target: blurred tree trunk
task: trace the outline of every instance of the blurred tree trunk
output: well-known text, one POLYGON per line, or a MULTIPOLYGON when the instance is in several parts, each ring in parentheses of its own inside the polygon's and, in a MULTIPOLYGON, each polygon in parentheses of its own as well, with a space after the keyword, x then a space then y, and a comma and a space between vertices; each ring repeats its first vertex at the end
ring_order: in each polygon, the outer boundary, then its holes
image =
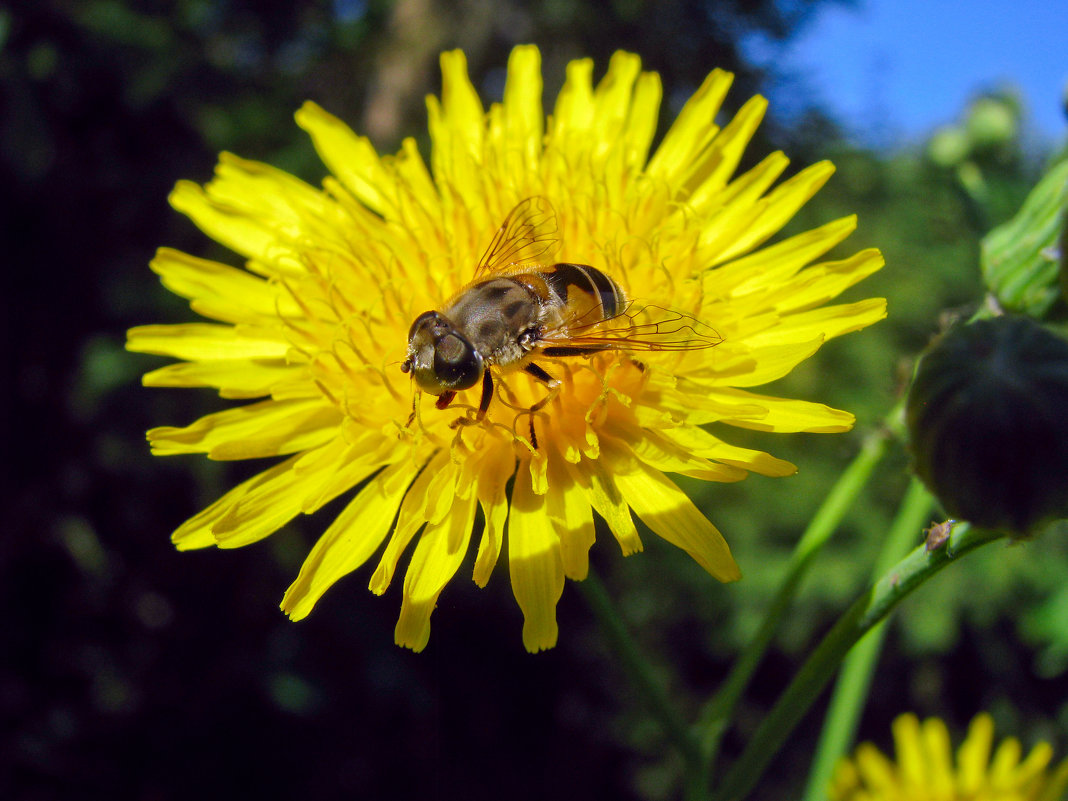
POLYGON ((393 150, 405 134, 425 129, 424 96, 440 89, 440 75, 436 63, 442 50, 460 47, 473 62, 481 62, 490 45, 495 20, 507 16, 506 5, 485 0, 465 0, 460 3, 435 0, 398 0, 394 6, 384 33, 379 40, 368 97, 364 105, 360 129, 382 150, 393 150))

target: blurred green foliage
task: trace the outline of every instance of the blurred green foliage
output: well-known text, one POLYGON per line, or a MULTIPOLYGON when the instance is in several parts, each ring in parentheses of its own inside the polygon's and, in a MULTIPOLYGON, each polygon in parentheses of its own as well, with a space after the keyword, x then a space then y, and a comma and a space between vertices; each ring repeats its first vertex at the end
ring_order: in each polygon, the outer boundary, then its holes
MULTIPOLYGON (((234 262, 167 206, 165 197, 177 179, 207 180, 219 149, 266 161, 317 183, 324 171, 291 116, 305 99, 314 99, 389 152, 404 136, 426 130, 422 96, 438 87, 437 53, 463 46, 477 84, 489 100, 499 97, 507 52, 516 41, 540 43, 550 98, 570 58, 592 55, 601 71, 615 48, 632 49, 664 77, 666 120, 714 65, 739 74, 728 102, 737 107, 769 78, 745 63, 737 42, 752 31, 780 41, 795 34, 819 4, 802 0, 539 2, 336 0, 332 3, 231 0, 48 0, 0 10, 0 158, 10 286, 4 295, 11 411, 5 432, 7 512, 0 553, 7 621, 0 653, 0 797, 42 799, 88 797, 177 799, 193 795, 436 798, 669 797, 677 766, 664 761, 661 733, 637 706, 576 593, 566 590, 560 609, 561 644, 548 654, 530 658, 519 646, 519 616, 502 570, 485 591, 458 580, 443 594, 429 651, 416 656, 391 645, 399 592, 372 597, 360 572, 331 591, 307 623, 289 624, 275 607, 330 510, 242 552, 175 553, 168 532, 257 466, 149 458, 142 431, 154 425, 186 423, 221 403, 204 392, 141 390, 137 377, 159 361, 122 352, 124 330, 134 324, 189 320, 189 309, 161 288, 146 264, 160 244, 234 262)), ((712 486, 682 482, 726 535, 746 575, 736 586, 716 586, 686 557, 648 534, 646 554, 623 561, 606 535, 592 556, 637 635, 676 678, 670 690, 696 706, 721 680, 740 644, 756 629, 797 536, 867 430, 877 425, 902 391, 914 357, 948 314, 965 313, 980 300, 979 243, 986 231, 1013 215, 1043 170, 1042 156, 1021 149, 1023 118, 1001 98, 986 98, 927 147, 873 152, 849 144, 818 108, 797 128, 770 117, 747 158, 787 145, 795 167, 831 157, 839 173, 790 226, 795 232, 855 212, 861 224, 841 253, 878 245, 888 266, 846 299, 886 295, 891 317, 871 330, 835 341, 768 392, 823 401, 858 414, 856 435, 774 437, 739 431, 722 432, 730 441, 766 449, 799 465, 797 477, 712 486)), ((1068 723, 1068 561, 1063 530, 1010 549, 989 548, 926 586, 895 619, 863 728, 882 737, 894 715, 911 708, 961 724, 990 707, 1026 738, 1068 723)), ((728 740, 728 757, 776 695, 811 644, 862 587, 908 478, 907 458, 900 447, 817 563, 728 740)), ((819 716, 811 716, 760 798, 780 799, 803 778, 819 716)))

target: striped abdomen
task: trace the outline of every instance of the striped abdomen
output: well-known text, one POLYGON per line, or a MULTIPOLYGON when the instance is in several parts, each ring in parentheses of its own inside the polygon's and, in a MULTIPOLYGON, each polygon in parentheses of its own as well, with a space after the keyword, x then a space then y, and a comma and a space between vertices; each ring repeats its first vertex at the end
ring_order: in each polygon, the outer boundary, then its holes
POLYGON ((539 273, 553 294, 562 301, 566 310, 565 315, 572 327, 587 327, 616 317, 626 309, 626 297, 617 283, 603 272, 591 266, 568 263, 558 263, 539 273))

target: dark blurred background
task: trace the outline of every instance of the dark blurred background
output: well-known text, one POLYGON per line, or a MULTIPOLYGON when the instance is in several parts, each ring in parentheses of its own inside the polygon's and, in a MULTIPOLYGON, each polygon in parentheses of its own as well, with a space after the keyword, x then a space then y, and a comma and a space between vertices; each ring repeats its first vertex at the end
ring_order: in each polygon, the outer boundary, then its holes
MULTIPOLYGON (((862 222, 847 251, 877 243, 889 267, 848 297, 888 296, 890 320, 837 342, 769 391, 826 402, 858 413, 858 432, 836 437, 726 434, 733 441, 767 449, 802 466, 797 478, 707 487, 686 484, 731 542, 747 579, 729 588, 715 585, 683 555, 647 534, 645 554, 623 561, 610 537, 601 537, 592 561, 689 714, 715 688, 760 620, 791 549, 823 494, 900 391, 911 358, 938 328, 940 312, 974 303, 981 295, 976 256, 981 234, 1013 213, 1051 155, 1021 147, 1028 123, 1011 93, 988 98, 1011 124, 985 140, 962 118, 963 152, 936 141, 871 151, 850 143, 827 113, 807 103, 805 78, 747 65, 737 42, 756 31, 774 43, 797 35, 821 3, 800 0, 539 2, 338 0, 327 2, 44 0, 0 7, 0 171, 8 283, 3 302, 5 523, 0 536, 0 591, 7 614, 0 636, 0 797, 16 799, 355 798, 671 798, 680 767, 608 651, 580 594, 569 584, 560 606, 560 645, 534 657, 520 646, 521 617, 502 568, 484 591, 472 585, 467 564, 442 596, 428 649, 418 656, 391 644, 400 586, 378 599, 365 589, 371 570, 359 571, 330 591, 307 621, 290 624, 276 606, 330 512, 300 521, 256 547, 177 554, 167 537, 177 525, 260 465, 223 465, 196 458, 154 459, 142 433, 156 424, 184 424, 225 404, 204 391, 142 389, 138 377, 163 361, 123 351, 124 330, 135 324, 193 320, 186 306, 161 288, 146 265, 160 244, 236 263, 165 203, 177 179, 208 180, 220 149, 268 162, 318 184, 325 172, 291 114, 312 98, 388 151, 415 134, 426 152, 424 95, 439 90, 438 52, 462 46, 486 102, 500 98, 508 50, 522 41, 541 45, 549 106, 571 58, 593 56, 600 77, 614 49, 634 50, 664 78, 666 121, 715 65, 737 72, 731 109, 757 91, 789 91, 792 119, 769 118, 749 151, 752 160, 783 146, 798 167, 830 156, 839 174, 790 226, 795 231, 856 211, 862 222)), ((1030 545, 991 548, 944 572, 896 615, 861 732, 886 746, 890 718, 903 711, 943 715, 957 730, 984 707, 1023 739, 1056 738, 1068 722, 1068 563, 1064 536, 1047 536, 1030 545)), ((899 447, 821 558, 746 700, 726 751, 735 754, 813 643, 864 585, 907 478, 907 458, 899 447)), ((803 780, 821 717, 810 714, 756 797, 790 798, 803 780)))

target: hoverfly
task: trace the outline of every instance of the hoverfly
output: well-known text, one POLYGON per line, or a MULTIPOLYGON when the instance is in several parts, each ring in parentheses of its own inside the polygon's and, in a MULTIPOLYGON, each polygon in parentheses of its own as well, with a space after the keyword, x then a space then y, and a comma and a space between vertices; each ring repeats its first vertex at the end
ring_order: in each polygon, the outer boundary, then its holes
POLYGON ((478 264, 473 280, 439 310, 429 310, 417 316, 409 331, 407 356, 400 369, 411 374, 419 390, 437 396, 436 407, 445 410, 458 392, 482 382, 481 404, 472 423, 483 420, 494 397, 493 368, 500 370, 520 369, 547 387, 547 396, 526 411, 531 414, 531 444, 537 448, 532 415, 553 400, 561 384, 532 359, 584 356, 606 351, 674 351, 699 349, 717 345, 721 339, 714 330, 686 314, 650 306, 636 309, 616 280, 590 265, 552 262, 559 245, 555 212, 546 197, 534 196, 521 201, 504 220, 478 264))

